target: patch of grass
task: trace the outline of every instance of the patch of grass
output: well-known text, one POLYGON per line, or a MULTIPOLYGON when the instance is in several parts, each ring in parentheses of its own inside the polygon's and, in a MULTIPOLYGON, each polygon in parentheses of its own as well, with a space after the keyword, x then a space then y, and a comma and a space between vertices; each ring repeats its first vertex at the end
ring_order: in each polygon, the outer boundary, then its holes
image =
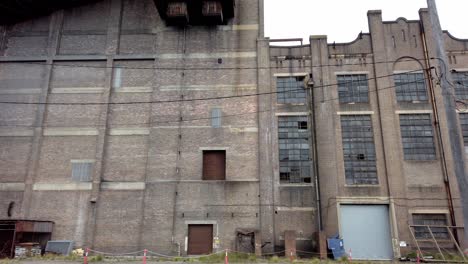
POLYGON ((89 262, 98 262, 103 261, 104 257, 101 255, 97 255, 93 256, 89 256, 88 259, 89 262))

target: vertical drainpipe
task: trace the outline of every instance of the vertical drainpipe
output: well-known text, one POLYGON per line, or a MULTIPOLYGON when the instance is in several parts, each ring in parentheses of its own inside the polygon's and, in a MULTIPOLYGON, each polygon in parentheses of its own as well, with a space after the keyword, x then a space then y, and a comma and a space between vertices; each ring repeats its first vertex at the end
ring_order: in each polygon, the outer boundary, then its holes
MULTIPOLYGON (((317 151, 317 136, 316 138, 317 131, 316 126, 315 105, 315 101, 314 84, 306 84, 309 91, 308 102, 308 108, 310 115, 309 119, 311 120, 311 124, 312 128, 310 132, 312 141, 312 160, 313 164, 314 180, 316 197, 317 217, 317 221, 318 231, 321 232, 323 231, 323 226, 321 208, 320 182, 319 175, 318 153, 317 151)), ((311 72, 312 72, 312 39, 310 39, 309 42, 310 47, 311 65, 311 72)), ((311 73, 310 79, 313 80, 313 77, 311 73)), ((323 72, 320 73, 323 75, 323 72)), ((322 78, 322 76, 319 77, 322 78)))
MULTIPOLYGON (((445 151, 445 147, 442 138, 442 134, 440 126, 439 117, 438 107, 437 107, 433 81, 432 76, 429 54, 424 26, 421 21, 420 27, 422 43, 423 45, 425 66, 426 68, 426 72, 429 77, 428 79, 431 104, 433 111, 434 126, 436 127, 436 134, 439 148, 441 153, 442 171, 444 178, 444 183, 448 198, 448 204, 451 221, 451 226, 456 226, 454 208, 452 195, 450 187, 450 183, 448 175, 448 169, 446 159, 445 151)), ((459 243, 457 234, 455 231, 454 233, 455 238, 458 244, 459 243)))

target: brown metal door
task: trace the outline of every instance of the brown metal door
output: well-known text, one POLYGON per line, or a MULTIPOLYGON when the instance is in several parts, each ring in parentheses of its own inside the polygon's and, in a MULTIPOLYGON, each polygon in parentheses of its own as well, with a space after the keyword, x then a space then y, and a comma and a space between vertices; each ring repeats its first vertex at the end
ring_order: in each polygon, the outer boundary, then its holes
POLYGON ((208 254, 212 253, 213 237, 213 225, 189 225, 188 230, 188 255, 199 255, 208 254))
POLYGON ((211 151, 203 151, 203 180, 225 180, 225 167, 226 153, 224 150, 220 151, 216 150, 216 151, 209 150, 211 151))

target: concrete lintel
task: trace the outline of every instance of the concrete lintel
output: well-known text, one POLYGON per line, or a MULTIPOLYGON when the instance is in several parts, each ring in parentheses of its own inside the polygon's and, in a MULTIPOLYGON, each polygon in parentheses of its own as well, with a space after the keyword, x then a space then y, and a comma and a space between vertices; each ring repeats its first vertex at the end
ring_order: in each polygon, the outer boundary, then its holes
POLYGON ((431 114, 434 112, 431 110, 398 110, 394 112, 397 114, 431 114))
POLYGON ((178 91, 182 89, 184 90, 197 91, 202 91, 223 90, 232 90, 236 89, 245 90, 254 90, 258 89, 256 84, 250 84, 226 85, 220 84, 218 85, 187 85, 183 86, 177 85, 172 85, 162 86, 158 89, 161 91, 178 91))
POLYGON ((149 135, 150 133, 150 128, 113 128, 109 130, 109 135, 114 136, 118 136, 137 135, 149 135))
MULTIPOLYGON (((13 62, 11 63, 17 62, 21 63, 22 62, 41 62, 45 63, 47 61, 48 57, 46 56, 29 56, 25 57, 21 56, 10 56, 8 57, 2 57, 0 58, 0 62, 13 62)), ((37 63, 37 65, 42 65, 44 64, 37 63)))
POLYGON ((33 184, 33 190, 36 191, 83 191, 92 190, 92 183, 90 182, 84 182, 82 183, 39 183, 33 184))
POLYGON ((34 131, 33 129, 23 128, 4 128, 0 129, 0 137, 29 137, 34 136, 34 131))
POLYGON ((199 147, 199 150, 203 151, 204 150, 227 150, 230 148, 228 147, 199 147))
POLYGON ((78 128, 68 127, 66 128, 45 128, 43 132, 44 137, 45 136, 95 136, 99 135, 99 133, 98 129, 94 128, 78 128))
POLYGON ((296 73, 276 73, 272 76, 279 77, 289 77, 298 76, 298 77, 302 76, 306 76, 310 73, 304 72, 298 72, 296 73))
POLYGON ((397 70, 392 72, 394 73, 392 74, 397 74, 412 73, 422 73, 425 71, 421 70, 397 70))
POLYGON ((223 58, 256 58, 257 56, 257 52, 223 52, 219 53, 190 53, 188 54, 176 53, 160 54, 155 56, 155 58, 162 59, 184 59, 182 58, 189 59, 202 59, 223 58))
POLYGON ((338 197, 340 196, 336 197, 336 202, 345 204, 349 203, 350 204, 389 204, 392 198, 383 196, 381 197, 376 196, 362 197, 338 197))
POLYGON ((369 71, 340 71, 338 72, 334 72, 335 75, 362 75, 364 74, 369 75, 369 71))
POLYGON ((275 113, 276 116, 307 116, 310 114, 307 112, 284 112, 280 113, 275 113))
POLYGON ((55 61, 104 61, 108 58, 106 56, 102 55, 56 55, 58 56, 54 56, 53 59, 55 61))
POLYGON ((300 212, 313 212, 317 210, 313 207, 277 207, 276 210, 279 211, 284 211, 289 212, 293 211, 300 212))
POLYGON ((18 94, 41 94, 42 89, 40 88, 15 88, 13 89, 0 89, 0 94, 13 94, 11 95, 18 94))
POLYGON ((115 55, 114 58, 116 60, 153 60, 155 59, 155 55, 153 54, 123 54, 119 55, 115 55))
POLYGON ((153 91, 153 87, 121 87, 113 90, 115 91, 113 92, 118 93, 152 93, 153 91))
MULTIPOLYGON (((432 209, 410 209, 407 211, 411 214, 449 214, 449 210, 444 208, 445 209, 439 208, 441 209, 434 208, 432 209)), ((415 207, 417 207, 416 205, 415 207)))
POLYGON ((185 223, 185 225, 201 225, 205 224, 210 225, 208 224, 217 225, 217 221, 211 220, 187 220, 183 223, 185 223))
POLYGON ((204 184, 223 183, 240 183, 244 182, 248 183, 253 182, 259 182, 259 179, 233 179, 229 180, 210 181, 202 180, 178 180, 180 181, 172 180, 157 180, 149 182, 147 183, 200 183, 204 184))
POLYGON ((231 133, 258 133, 258 128, 256 127, 237 128, 230 127, 230 129, 229 127, 231 133))
POLYGON ((374 113, 374 111, 341 111, 336 113, 338 114, 336 115, 373 115, 374 113))
POLYGON ((146 186, 145 182, 102 182, 101 185, 101 189, 104 190, 145 190, 146 186))
POLYGON ((25 189, 25 184, 23 183, 17 182, 11 183, 0 183, 0 191, 24 191, 25 189))
POLYGON ((69 87, 67 88, 53 88, 51 91, 52 94, 96 94, 103 93, 105 90, 105 88, 101 87, 69 87))

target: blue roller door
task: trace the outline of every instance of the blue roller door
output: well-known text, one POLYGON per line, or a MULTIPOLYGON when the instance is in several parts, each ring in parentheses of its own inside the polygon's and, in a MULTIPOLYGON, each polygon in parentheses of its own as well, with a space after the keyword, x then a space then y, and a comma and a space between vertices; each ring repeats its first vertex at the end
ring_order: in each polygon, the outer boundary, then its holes
POLYGON ((340 205, 340 219, 341 235, 344 241, 344 245, 347 253, 351 249, 353 259, 372 260, 389 260, 393 259, 393 253, 391 241, 389 218, 389 211, 387 205, 340 205))

